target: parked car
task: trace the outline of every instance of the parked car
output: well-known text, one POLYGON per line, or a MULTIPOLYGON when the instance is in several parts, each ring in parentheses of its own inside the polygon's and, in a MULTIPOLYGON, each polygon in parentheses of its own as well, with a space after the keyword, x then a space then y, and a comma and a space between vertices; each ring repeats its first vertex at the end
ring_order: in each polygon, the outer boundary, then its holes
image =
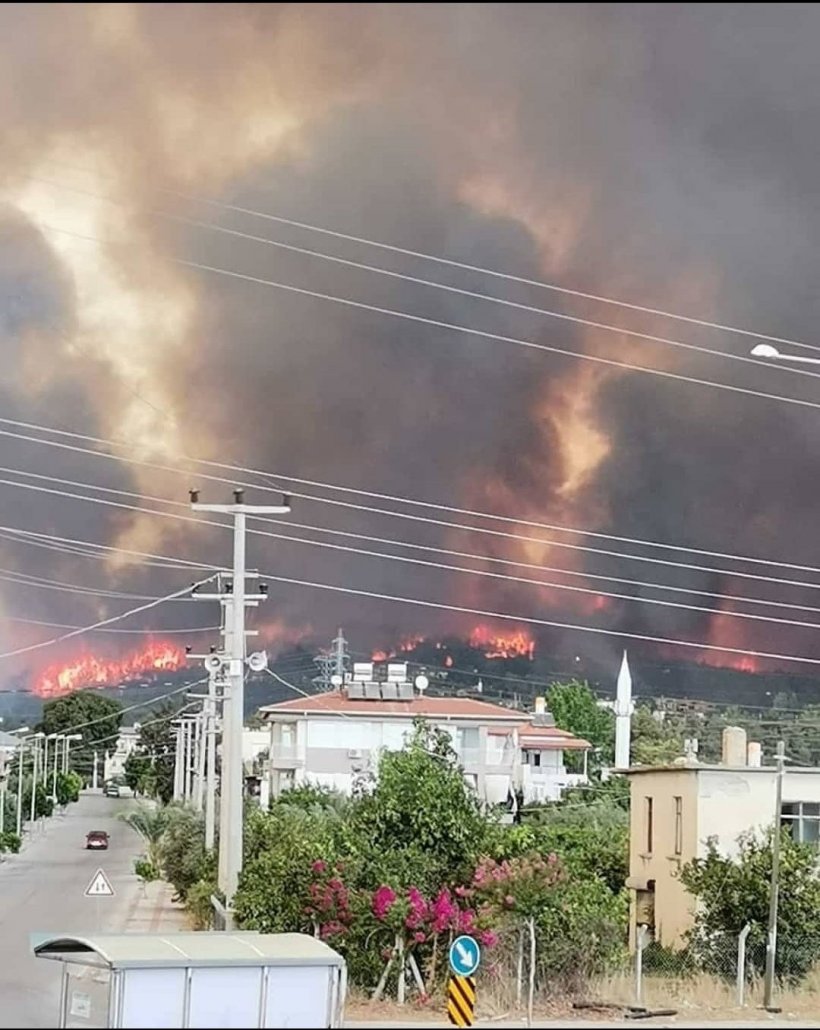
POLYGON ((109 843, 109 836, 106 831, 96 830, 92 830, 86 836, 86 844, 85 846, 87 850, 107 850, 109 843))
POLYGON ((114 783, 107 783, 104 787, 104 795, 107 797, 112 797, 116 798, 120 797, 120 788, 118 784, 114 783))

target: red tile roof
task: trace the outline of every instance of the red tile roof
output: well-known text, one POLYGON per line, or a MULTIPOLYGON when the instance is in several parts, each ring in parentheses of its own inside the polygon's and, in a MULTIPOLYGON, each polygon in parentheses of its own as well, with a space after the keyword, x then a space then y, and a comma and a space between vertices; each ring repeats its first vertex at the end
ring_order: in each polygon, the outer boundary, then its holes
POLYGON ((377 717, 425 717, 447 719, 477 719, 504 720, 512 724, 520 720, 520 712, 487 702, 470 698, 419 696, 407 701, 395 701, 351 699, 343 692, 333 691, 285 701, 262 707, 261 714, 296 713, 323 715, 365 715, 377 717))
POLYGON ((535 726, 530 723, 523 723, 518 727, 520 747, 534 750, 539 749, 547 750, 558 748, 569 750, 591 750, 591 744, 581 738, 577 738, 571 733, 553 726, 535 726))
POLYGON ((520 746, 534 749, 553 749, 584 750, 592 748, 588 742, 554 726, 535 726, 530 722, 522 722, 520 712, 484 701, 470 698, 415 696, 412 701, 395 701, 351 699, 343 692, 333 691, 289 700, 262 707, 260 711, 264 715, 286 714, 327 716, 416 717, 443 719, 467 719, 479 721, 490 720, 504 725, 490 726, 487 733, 506 736, 514 729, 518 729, 520 746))

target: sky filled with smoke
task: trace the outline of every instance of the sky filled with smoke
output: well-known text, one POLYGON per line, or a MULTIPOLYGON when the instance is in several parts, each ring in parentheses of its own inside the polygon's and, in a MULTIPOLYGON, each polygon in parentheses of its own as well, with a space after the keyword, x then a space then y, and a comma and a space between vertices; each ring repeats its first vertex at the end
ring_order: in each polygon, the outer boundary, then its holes
MULTIPOLYGON (((544 308, 746 356, 748 339, 389 254, 206 204, 208 197, 528 278, 812 342, 819 314, 812 253, 820 232, 815 183, 820 12, 808 5, 7 5, 0 9, 0 323, 2 416, 128 442, 130 456, 181 467, 177 476, 0 436, 0 464, 10 468, 183 501, 194 482, 187 455, 541 521, 812 565, 815 560, 818 412, 544 353, 339 305, 179 264, 179 259, 540 343, 791 396, 820 400, 811 378, 695 354, 311 258, 192 224, 206 222, 544 308)), ((254 538, 251 559, 267 572, 487 609, 761 650, 816 655, 810 630, 596 598, 254 538)), ((601 574, 811 605, 812 592, 461 532, 300 501, 292 521, 601 574)), ((212 562, 227 559, 229 538, 177 522, 2 485, 2 524, 212 562)), ((471 623, 446 614, 295 588, 273 589, 266 616, 326 633, 340 622, 369 643, 401 631, 444 631, 471 623)), ((0 566, 77 583, 151 594, 174 589, 190 577, 28 548, 0 536, 0 566)), ((0 614, 71 623, 119 611, 127 603, 2 583, 0 614)), ((172 628, 210 621, 203 611, 179 603, 144 624, 172 628)), ((3 648, 43 638, 44 630, 2 620, 3 648)), ((588 637, 581 647, 618 650, 618 644, 588 637)), ((555 582, 556 574, 505 570, 555 582)), ((229 488, 210 484, 209 500, 229 488)))

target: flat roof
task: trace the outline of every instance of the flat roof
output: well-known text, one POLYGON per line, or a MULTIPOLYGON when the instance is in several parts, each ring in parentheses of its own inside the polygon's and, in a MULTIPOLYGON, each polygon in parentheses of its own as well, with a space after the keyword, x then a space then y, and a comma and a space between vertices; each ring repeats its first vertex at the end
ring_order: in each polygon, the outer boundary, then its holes
POLYGON ((36 957, 83 964, 100 964, 95 956, 111 969, 139 968, 269 966, 343 966, 343 958, 325 943, 309 935, 295 933, 267 934, 246 931, 236 932, 203 931, 165 934, 93 934, 80 936, 66 933, 30 934, 31 949, 36 957))
MULTIPOLYGON (((613 770, 619 774, 634 775, 647 773, 670 772, 716 772, 739 773, 776 773, 776 766, 750 766, 746 765, 734 766, 723 765, 718 763, 699 763, 694 762, 690 763, 637 766, 632 766, 626 769, 613 770)), ((800 772, 805 773, 820 773, 820 767, 791 767, 787 765, 787 771, 789 775, 800 772)))

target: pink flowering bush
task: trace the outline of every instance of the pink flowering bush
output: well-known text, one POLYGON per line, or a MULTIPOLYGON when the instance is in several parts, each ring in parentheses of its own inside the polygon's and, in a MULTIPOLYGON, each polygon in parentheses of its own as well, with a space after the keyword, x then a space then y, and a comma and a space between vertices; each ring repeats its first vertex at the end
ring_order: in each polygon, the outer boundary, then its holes
POLYGON ((479 907, 487 919, 508 923, 536 917, 556 897, 556 888, 566 880, 565 873, 556 855, 543 856, 537 853, 500 861, 491 858, 483 858, 474 872, 472 887, 469 895, 479 907))
POLYGON ((353 912, 351 906, 351 894, 342 879, 343 867, 340 862, 331 867, 323 860, 316 860, 311 864, 312 880, 308 887, 308 900, 305 906, 305 915, 310 919, 315 935, 325 940, 334 941, 345 934, 353 921, 353 912))

